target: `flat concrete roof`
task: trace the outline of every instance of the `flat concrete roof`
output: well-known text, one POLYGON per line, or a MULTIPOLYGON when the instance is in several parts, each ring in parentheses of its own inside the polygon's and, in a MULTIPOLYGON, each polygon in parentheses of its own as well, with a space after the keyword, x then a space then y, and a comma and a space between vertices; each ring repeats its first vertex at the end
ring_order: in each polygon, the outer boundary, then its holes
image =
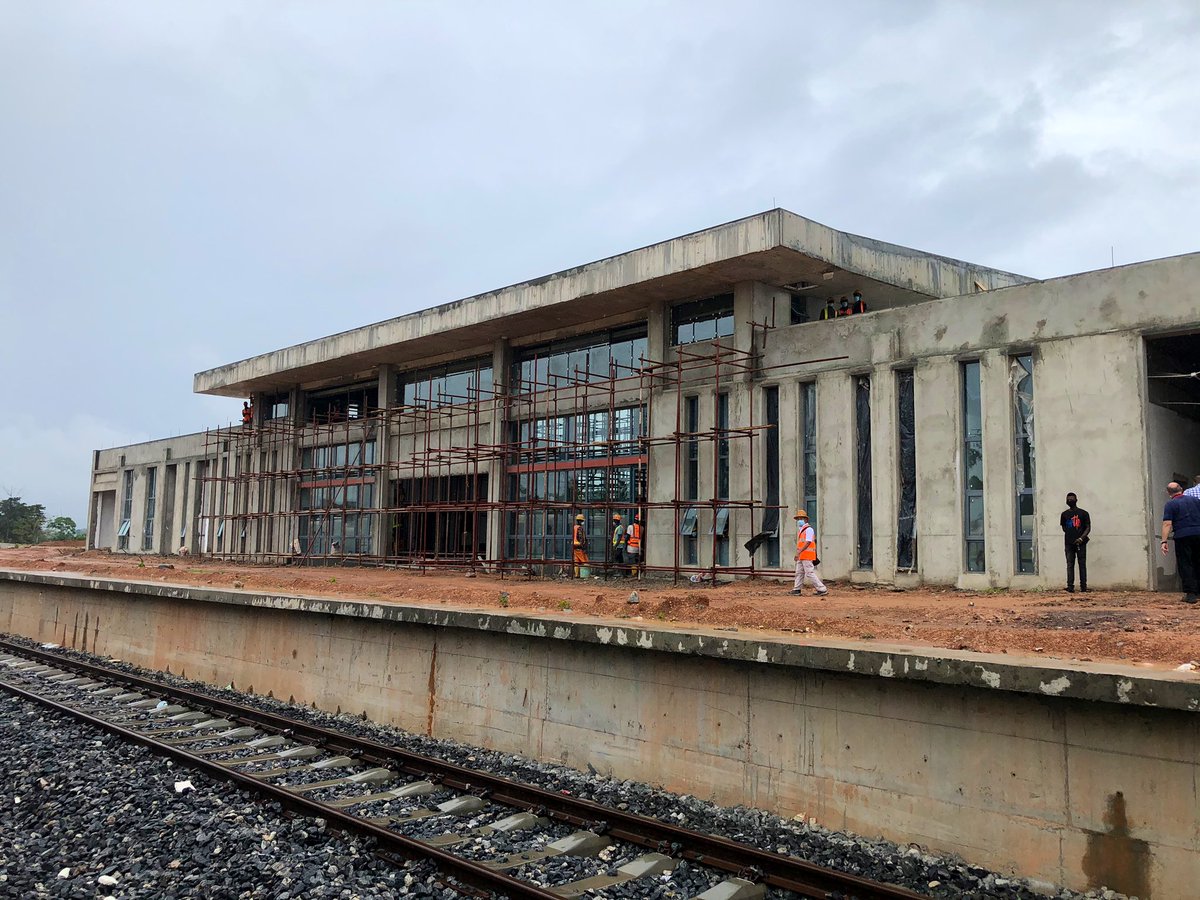
POLYGON ((0 580, 192 602, 226 604, 310 614, 344 616, 380 621, 503 633, 553 641, 579 642, 627 648, 631 653, 648 651, 740 661, 749 664, 791 667, 901 681, 915 681, 1030 694, 1043 697, 1163 708, 1191 712, 1200 711, 1200 676, 1191 672, 1153 671, 1115 664, 1027 658, 920 646, 816 639, 714 628, 649 625, 628 620, 591 619, 585 622, 559 614, 504 614, 480 610, 196 587, 169 583, 96 578, 88 576, 0 569, 0 580))
POLYGON ((194 392, 236 397, 366 372, 382 363, 401 365, 443 354, 476 350, 502 337, 519 343, 522 337, 573 326, 604 327, 604 321, 659 303, 703 297, 731 289, 738 282, 755 281, 782 287, 803 283, 814 285, 804 293, 818 297, 839 296, 861 290, 877 308, 910 303, 922 299, 952 297, 1029 282, 1029 278, 839 231, 783 209, 775 209, 560 272, 203 371, 194 376, 194 392))

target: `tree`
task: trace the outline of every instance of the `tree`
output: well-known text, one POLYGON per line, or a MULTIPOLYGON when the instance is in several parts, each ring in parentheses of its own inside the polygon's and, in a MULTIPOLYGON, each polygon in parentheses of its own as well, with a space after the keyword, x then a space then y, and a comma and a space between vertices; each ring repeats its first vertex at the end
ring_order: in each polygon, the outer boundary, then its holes
POLYGON ((19 497, 10 496, 0 502, 0 542, 15 543, 38 543, 42 538, 42 529, 45 522, 45 510, 43 505, 22 503, 19 497))
POLYGON ((49 540, 66 541, 76 539, 78 530, 76 522, 71 517, 59 516, 49 521, 45 528, 45 535, 49 540))

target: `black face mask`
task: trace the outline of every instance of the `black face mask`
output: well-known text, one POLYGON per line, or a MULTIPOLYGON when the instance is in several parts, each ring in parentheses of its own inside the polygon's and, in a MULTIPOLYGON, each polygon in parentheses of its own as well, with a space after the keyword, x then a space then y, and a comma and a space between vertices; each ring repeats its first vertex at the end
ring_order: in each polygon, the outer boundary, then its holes
POLYGON ((1069 499, 1065 502, 1067 502, 1068 507, 1072 508, 1076 507, 1077 503, 1077 499, 1069 499))

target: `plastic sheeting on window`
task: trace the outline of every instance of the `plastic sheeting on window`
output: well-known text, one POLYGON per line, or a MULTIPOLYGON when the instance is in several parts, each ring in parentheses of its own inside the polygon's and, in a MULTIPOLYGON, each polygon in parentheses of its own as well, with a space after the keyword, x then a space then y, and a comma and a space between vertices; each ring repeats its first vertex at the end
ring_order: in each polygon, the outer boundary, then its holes
POLYGON ((917 560, 916 509, 917 497, 916 493, 914 375, 912 369, 897 372, 899 487, 899 501, 897 519, 897 569, 915 569, 917 560))
POLYGON ((1009 383, 1014 409, 1015 497, 1016 501, 1017 571, 1024 573, 1036 573, 1036 553, 1034 537, 1035 521, 1035 502, 1034 498, 1036 459, 1036 450, 1034 430, 1034 396, 1033 359, 1030 354, 1011 358, 1009 369, 1009 383))
POLYGON ((860 569, 871 568, 873 564, 873 530, 871 424, 871 384, 869 376, 857 376, 855 380, 856 459, 857 564, 860 569))

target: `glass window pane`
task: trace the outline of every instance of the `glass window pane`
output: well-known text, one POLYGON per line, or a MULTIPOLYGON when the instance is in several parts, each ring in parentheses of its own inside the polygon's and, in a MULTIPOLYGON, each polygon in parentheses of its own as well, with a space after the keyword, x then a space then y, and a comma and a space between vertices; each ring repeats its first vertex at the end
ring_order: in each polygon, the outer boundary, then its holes
POLYGON ((693 323, 694 335, 694 341, 705 341, 714 339, 717 335, 717 321, 710 319, 704 321, 693 323))
POLYGON ((967 544, 967 572, 985 572, 985 567, 984 550, 985 546, 983 541, 969 541, 967 544))
POLYGON ((970 495, 967 498, 967 534, 973 537, 982 537, 984 533, 984 504, 982 496, 970 495))
POLYGON ((734 316, 732 314, 721 317, 717 322, 716 331, 718 336, 723 337, 733 336, 734 332, 734 316))

